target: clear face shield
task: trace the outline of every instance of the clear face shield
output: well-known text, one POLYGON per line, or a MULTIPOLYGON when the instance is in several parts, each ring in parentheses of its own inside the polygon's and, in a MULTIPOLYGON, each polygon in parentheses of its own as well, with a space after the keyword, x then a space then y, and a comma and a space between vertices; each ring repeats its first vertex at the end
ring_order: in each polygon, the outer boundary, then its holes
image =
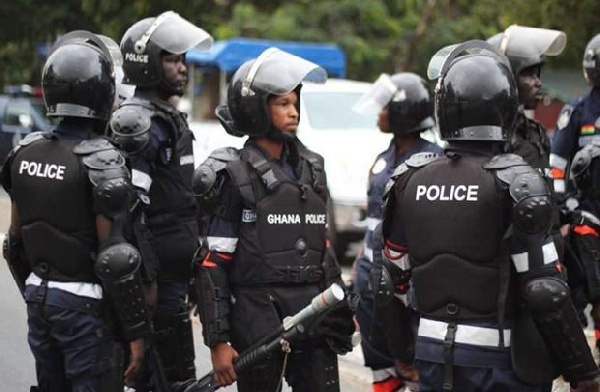
POLYGON ((359 114, 366 115, 377 113, 387 106, 390 101, 395 100, 399 101, 406 98, 406 93, 403 89, 399 91, 396 85, 392 81, 388 74, 382 73, 371 87, 356 103, 352 108, 352 110, 359 114))
POLYGON ((167 11, 156 17, 149 28, 135 44, 134 49, 138 54, 144 54, 148 41, 151 41, 164 50, 173 54, 183 54, 191 49, 207 50, 212 46, 213 40, 209 33, 191 23, 173 11, 167 11))
POLYGON ((275 48, 269 48, 262 53, 253 63, 246 77, 242 82, 242 88, 241 92, 242 96, 250 96, 254 94, 254 89, 259 89, 270 94, 279 95, 284 95, 294 90, 301 82, 324 83, 327 78, 327 73, 323 68, 314 63, 297 56, 288 53, 275 48))
POLYGON ((521 57, 556 56, 562 53, 566 45, 567 38, 564 32, 557 30, 527 27, 512 25, 505 30, 499 37, 495 38, 495 42, 499 39, 498 47, 501 52, 508 56, 521 57))
POLYGON ((496 49, 487 42, 479 40, 471 40, 463 43, 446 46, 438 51, 430 60, 427 71, 427 75, 430 80, 435 80, 445 75, 454 59, 463 55, 479 54, 491 56, 496 58, 510 69, 510 65, 507 58, 498 53, 496 49))

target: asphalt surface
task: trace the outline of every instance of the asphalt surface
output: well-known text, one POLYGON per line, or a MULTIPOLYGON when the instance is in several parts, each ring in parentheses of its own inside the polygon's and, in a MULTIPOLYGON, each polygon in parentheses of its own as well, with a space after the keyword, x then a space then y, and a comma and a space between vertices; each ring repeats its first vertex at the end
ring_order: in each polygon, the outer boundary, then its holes
MULTIPOLYGON (((28 391, 30 385, 35 385, 35 377, 34 360, 29 350, 27 339, 26 306, 16 287, 5 262, 3 260, 0 264, 0 376, 1 383, 0 391, 7 392, 28 391)), ((348 392, 369 391, 371 379, 369 371, 362 366, 362 356, 358 347, 355 350, 340 359, 341 391, 348 392)), ((201 325, 195 316, 193 320, 196 354, 196 364, 198 378, 211 370, 210 357, 209 351, 202 342, 201 333, 201 325)), ((5 193, 0 192, 0 238, 7 231, 10 221, 10 201, 5 193)), ((238 390, 234 385, 221 390, 230 392, 238 390)), ((285 384, 283 391, 292 391, 285 384)))

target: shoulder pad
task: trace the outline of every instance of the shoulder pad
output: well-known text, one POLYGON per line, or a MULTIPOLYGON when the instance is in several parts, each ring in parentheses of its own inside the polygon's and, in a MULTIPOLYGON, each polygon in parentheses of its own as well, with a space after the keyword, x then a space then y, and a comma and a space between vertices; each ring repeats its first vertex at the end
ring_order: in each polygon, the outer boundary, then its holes
POLYGON ((204 198, 217 196, 214 189, 217 181, 218 173, 226 168, 228 163, 239 160, 240 157, 240 153, 238 149, 231 147, 226 147, 214 150, 205 161, 194 170, 193 179, 192 181, 194 194, 204 198))
POLYGON ((223 147, 225 148, 220 148, 212 151, 208 158, 206 162, 207 162, 211 159, 216 160, 223 162, 227 162, 237 160, 239 160, 240 156, 240 152, 237 148, 231 147, 223 147))
POLYGON ((431 152, 421 152, 413 154, 405 163, 408 167, 415 168, 419 168, 424 166, 430 163, 439 157, 439 155, 435 153, 431 152))
MULTIPOLYGON (((547 233, 552 224, 553 208, 550 191, 546 182, 540 173, 531 168, 529 171, 525 171, 515 176, 509 186, 509 191, 513 201, 513 221, 516 227, 526 234, 536 234, 547 233)), ((515 168, 505 170, 514 170, 515 168)))
POLYGON ((396 167, 396 168, 393 173, 392 172, 391 178, 394 179, 400 176, 410 169, 406 163, 403 163, 396 167))
POLYGON ((41 132, 35 132, 29 133, 26 137, 19 141, 18 145, 22 147, 33 143, 40 140, 44 139, 48 137, 48 133, 47 132, 43 132, 39 131, 41 132))
POLYGON ((519 166, 527 166, 527 163, 521 156, 514 154, 507 153, 494 156, 489 160, 483 163, 482 167, 485 169, 505 169, 510 167, 519 166))
POLYGON ((126 100, 121 103, 120 108, 127 106, 143 107, 144 108, 150 110, 148 111, 153 111, 154 106, 153 105, 151 101, 149 100, 134 96, 126 100))
POLYGON ((115 146, 111 144, 108 140, 101 138, 94 139, 84 140, 77 144, 73 147, 72 152, 77 155, 88 155, 96 152, 115 149, 115 146))
POLYGON ((125 166, 125 160, 121 153, 113 147, 112 149, 95 152, 90 155, 86 156, 82 159, 83 164, 90 169, 97 170, 117 169, 125 166))

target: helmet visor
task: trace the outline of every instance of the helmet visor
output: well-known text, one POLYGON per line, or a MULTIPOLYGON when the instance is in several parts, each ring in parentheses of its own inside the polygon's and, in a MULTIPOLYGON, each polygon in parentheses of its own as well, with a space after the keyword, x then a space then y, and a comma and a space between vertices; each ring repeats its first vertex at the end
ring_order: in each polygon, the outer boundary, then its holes
POLYGON ((191 49, 207 50, 212 46, 213 40, 211 36, 204 30, 196 26, 180 16, 180 15, 172 11, 168 11, 161 14, 155 18, 152 24, 144 34, 141 39, 145 45, 149 39, 162 49, 173 54, 183 54, 191 49))
POLYGON ((562 53, 566 45, 566 35, 563 31, 548 29, 527 27, 512 25, 506 29, 502 35, 499 47, 502 53, 508 56, 524 57, 539 56, 545 55, 548 56, 556 56, 562 53))
POLYGON ((400 93, 388 74, 382 73, 368 91, 359 99, 353 107, 352 110, 360 114, 365 115, 379 112, 387 105, 396 93, 400 93))
POLYGON ((286 94, 290 92, 303 82, 324 83, 327 78, 327 73, 323 68, 314 63, 302 58, 272 47, 264 51, 254 62, 243 82, 243 86, 251 92, 253 88, 257 88, 271 94, 280 95, 286 94))
POLYGON ((459 44, 449 45, 439 50, 431 59, 428 66, 427 75, 430 80, 434 80, 445 74, 452 63, 454 59, 462 55, 478 54, 491 56, 496 58, 510 69, 510 65, 506 57, 498 53, 496 49, 487 42, 479 40, 472 40, 459 44))
POLYGON ((96 35, 100 38, 107 48, 114 67, 121 67, 123 64, 123 59, 121 51, 119 46, 114 40, 107 36, 99 34, 96 35))
POLYGON ((75 30, 61 36, 54 45, 52 49, 53 52, 63 45, 76 42, 79 43, 88 43, 100 49, 105 56, 109 59, 113 68, 122 65, 123 61, 122 55, 119 47, 115 41, 108 37, 100 34, 95 34, 85 30, 75 30))

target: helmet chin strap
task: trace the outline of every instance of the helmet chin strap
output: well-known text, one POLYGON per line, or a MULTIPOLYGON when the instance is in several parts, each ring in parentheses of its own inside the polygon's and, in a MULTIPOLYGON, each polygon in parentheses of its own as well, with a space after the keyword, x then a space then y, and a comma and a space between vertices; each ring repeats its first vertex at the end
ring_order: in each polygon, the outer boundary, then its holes
POLYGON ((271 125, 268 132, 266 133, 265 137, 272 140, 283 141, 288 141, 293 140, 296 136, 294 133, 281 131, 277 129, 272 125, 271 125))

